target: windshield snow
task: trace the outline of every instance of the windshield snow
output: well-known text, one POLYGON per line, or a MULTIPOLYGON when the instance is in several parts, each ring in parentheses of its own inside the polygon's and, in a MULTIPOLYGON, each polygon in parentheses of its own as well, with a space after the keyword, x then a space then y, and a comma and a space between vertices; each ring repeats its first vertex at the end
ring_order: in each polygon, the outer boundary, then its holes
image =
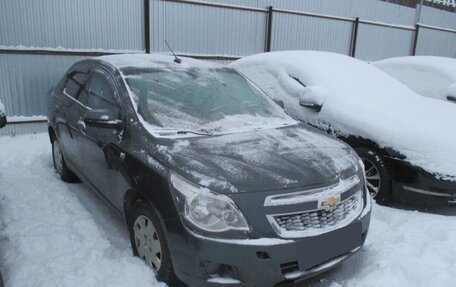
POLYGON ((146 122, 158 128, 166 129, 189 130, 219 132, 235 128, 253 127, 268 123, 282 123, 286 120, 290 121, 287 115, 264 95, 261 91, 234 70, 229 68, 217 68, 191 67, 183 69, 171 68, 143 68, 132 67, 121 69, 128 85, 133 94, 133 98, 137 105, 139 113, 146 122))

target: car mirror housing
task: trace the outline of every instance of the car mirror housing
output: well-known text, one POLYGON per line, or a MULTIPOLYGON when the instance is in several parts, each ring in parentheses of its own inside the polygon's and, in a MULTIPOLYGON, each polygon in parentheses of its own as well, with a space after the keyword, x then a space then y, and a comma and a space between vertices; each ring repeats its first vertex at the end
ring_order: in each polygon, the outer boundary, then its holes
POLYGON ((322 108, 323 105, 321 104, 314 103, 307 101, 306 100, 301 98, 299 101, 299 105, 306 108, 313 110, 316 112, 320 112, 322 108))
POLYGON ((113 115, 113 111, 106 109, 94 109, 86 112, 83 118, 84 123, 88 126, 92 127, 101 128, 120 130, 123 128, 123 122, 113 115))
POLYGON ((306 108, 314 110, 316 112, 320 112, 322 108, 325 99, 328 92, 324 87, 317 86, 314 86, 310 87, 305 87, 301 93, 299 95, 299 105, 306 108))

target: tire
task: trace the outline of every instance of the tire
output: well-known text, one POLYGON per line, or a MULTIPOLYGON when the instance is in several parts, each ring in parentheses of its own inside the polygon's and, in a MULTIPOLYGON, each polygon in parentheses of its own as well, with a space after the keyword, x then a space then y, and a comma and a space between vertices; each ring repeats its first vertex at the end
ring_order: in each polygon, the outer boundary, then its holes
POLYGON ((381 204, 390 202, 392 197, 391 194, 392 185, 391 176, 386 164, 378 154, 372 150, 367 148, 355 148, 356 151, 363 162, 365 166, 365 173, 367 184, 368 189, 371 195, 376 201, 376 202, 381 204))
POLYGON ((73 182, 77 182, 78 180, 77 176, 70 170, 69 170, 67 166, 62 152, 60 146, 59 141, 55 138, 57 137, 53 137, 52 140, 52 154, 54 167, 61 180, 71 183, 73 182))
POLYGON ((138 200, 134 205, 130 214, 128 217, 128 227, 133 253, 136 256, 142 258, 151 269, 155 272, 157 280, 167 282, 165 283, 181 286, 180 282, 175 275, 168 246, 162 225, 154 208, 143 200, 138 200))

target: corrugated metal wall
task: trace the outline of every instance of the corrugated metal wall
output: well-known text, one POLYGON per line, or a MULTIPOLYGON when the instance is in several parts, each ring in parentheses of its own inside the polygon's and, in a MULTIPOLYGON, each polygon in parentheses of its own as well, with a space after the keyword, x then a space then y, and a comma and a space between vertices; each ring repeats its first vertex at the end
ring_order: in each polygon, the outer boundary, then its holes
MULTIPOLYGON (((168 51, 164 43, 165 38, 172 43, 174 48, 181 53, 191 53, 243 56, 264 51, 266 23, 266 13, 241 11, 154 0, 152 8, 153 16, 153 21, 151 25, 153 50, 161 52, 168 51)), ((321 19, 274 12, 272 50, 308 49, 323 50, 348 54, 351 40, 352 24, 335 20, 321 19)), ((344 17, 359 17, 365 20, 404 25, 415 25, 415 9, 376 0, 325 0, 313 1, 291 0, 207 0, 206 2, 246 6, 264 9, 269 6, 279 9, 309 12, 344 17)), ((367 60, 374 60, 389 57, 406 55, 410 53, 413 33, 384 28, 361 25, 359 40, 360 46, 359 58, 367 60)))
POLYGON ((84 49, 144 50, 143 0, 137 0, 7 0, 0 0, 0 45, 7 46, 48 47, 56 48, 56 47, 84 49))
POLYGON ((356 57, 363 60, 374 61, 392 57, 405 56, 410 55, 412 48, 414 33, 413 31, 403 30, 392 28, 360 24, 358 34, 359 39, 356 51, 356 57))
POLYGON ((456 34, 452 33, 444 32, 421 28, 419 31, 419 39, 417 47, 417 55, 430 55, 452 57, 456 58, 456 34))
POLYGON ((45 115, 47 110, 46 101, 46 93, 66 71, 74 62, 83 59, 83 57, 67 56, 41 55, 18 55, 0 54, 0 90, 1 100, 5 106, 8 115, 15 115, 30 116, 45 115))
POLYGON ((309 17, 305 17, 298 15, 292 15, 281 13, 275 13, 273 20, 272 51, 287 50, 294 50, 298 49, 305 50, 322 50, 340 53, 348 55, 350 47, 353 23, 349 22, 343 22, 336 20, 309 17))
MULTIPOLYGON (((188 54, 242 56, 263 52, 266 47, 267 23, 268 15, 265 7, 270 6, 279 9, 303 11, 351 18, 358 17, 365 20, 412 26, 415 20, 415 9, 375 0, 316 0, 312 1, 290 0, 206 0, 210 2, 253 7, 262 11, 245 11, 172 2, 164 0, 151 0, 150 44, 153 52, 168 52, 163 40, 168 40, 177 52, 188 54)), ((144 32, 144 0, 0 0, 0 49, 70 49, 111 52, 143 52, 146 46, 144 32)), ((5 105, 9 116, 16 115, 29 116, 46 114, 45 94, 72 63, 85 57, 81 56, 6 54, 0 52, 0 99, 5 105)), ((350 50, 353 23, 273 12, 272 50, 305 49, 324 50, 348 54, 350 50)), ((374 26, 360 23, 359 27, 356 57, 366 60, 374 60, 390 57, 410 54, 414 31, 374 26)), ((456 35, 422 28, 420 32, 417 54, 432 54, 456 57, 456 35)), ((456 29, 456 18, 454 13, 423 7, 421 22, 431 25, 456 29)))
POLYGON ((170 52, 165 44, 165 40, 172 44, 173 49, 180 53, 210 55, 229 55, 242 56, 257 53, 264 51, 266 24, 266 15, 264 12, 248 11, 243 11, 214 7, 210 7, 172 2, 154 0, 152 7, 152 19, 151 23, 152 39, 152 50, 156 52, 170 52))
POLYGON ((290 0, 204 0, 207 2, 247 6, 259 8, 264 8, 270 6, 279 9, 302 11, 352 18, 358 17, 367 20, 407 25, 414 25, 415 13, 415 9, 404 6, 389 3, 377 0, 290 0))
MULTIPOLYGON (((431 55, 456 57, 456 34, 452 33, 437 31, 424 28, 419 30, 419 39, 417 49, 417 55, 431 55)), ((456 14, 450 12, 439 10, 424 6, 422 9, 420 22, 424 24, 452 29, 456 29, 456 14)))
POLYGON ((15 124, 7 124, 4 128, 0 129, 0 136, 14 136, 24 134, 33 134, 38 133, 47 132, 48 128, 48 124, 45 122, 35 122, 37 123, 15 124))
POLYGON ((430 25, 453 29, 456 29, 456 13, 453 13, 424 6, 422 8, 420 21, 421 23, 430 25))

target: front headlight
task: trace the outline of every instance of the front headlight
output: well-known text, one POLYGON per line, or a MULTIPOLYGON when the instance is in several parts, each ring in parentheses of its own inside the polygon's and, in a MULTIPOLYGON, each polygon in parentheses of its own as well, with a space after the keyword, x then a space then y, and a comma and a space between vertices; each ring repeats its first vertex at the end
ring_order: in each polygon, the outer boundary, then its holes
POLYGON ((240 211, 229 197, 215 193, 206 188, 197 185, 192 183, 172 171, 170 174, 170 182, 175 191, 177 204, 184 219, 193 227, 212 235, 221 235, 236 236, 247 233, 250 229, 244 217, 240 211))

